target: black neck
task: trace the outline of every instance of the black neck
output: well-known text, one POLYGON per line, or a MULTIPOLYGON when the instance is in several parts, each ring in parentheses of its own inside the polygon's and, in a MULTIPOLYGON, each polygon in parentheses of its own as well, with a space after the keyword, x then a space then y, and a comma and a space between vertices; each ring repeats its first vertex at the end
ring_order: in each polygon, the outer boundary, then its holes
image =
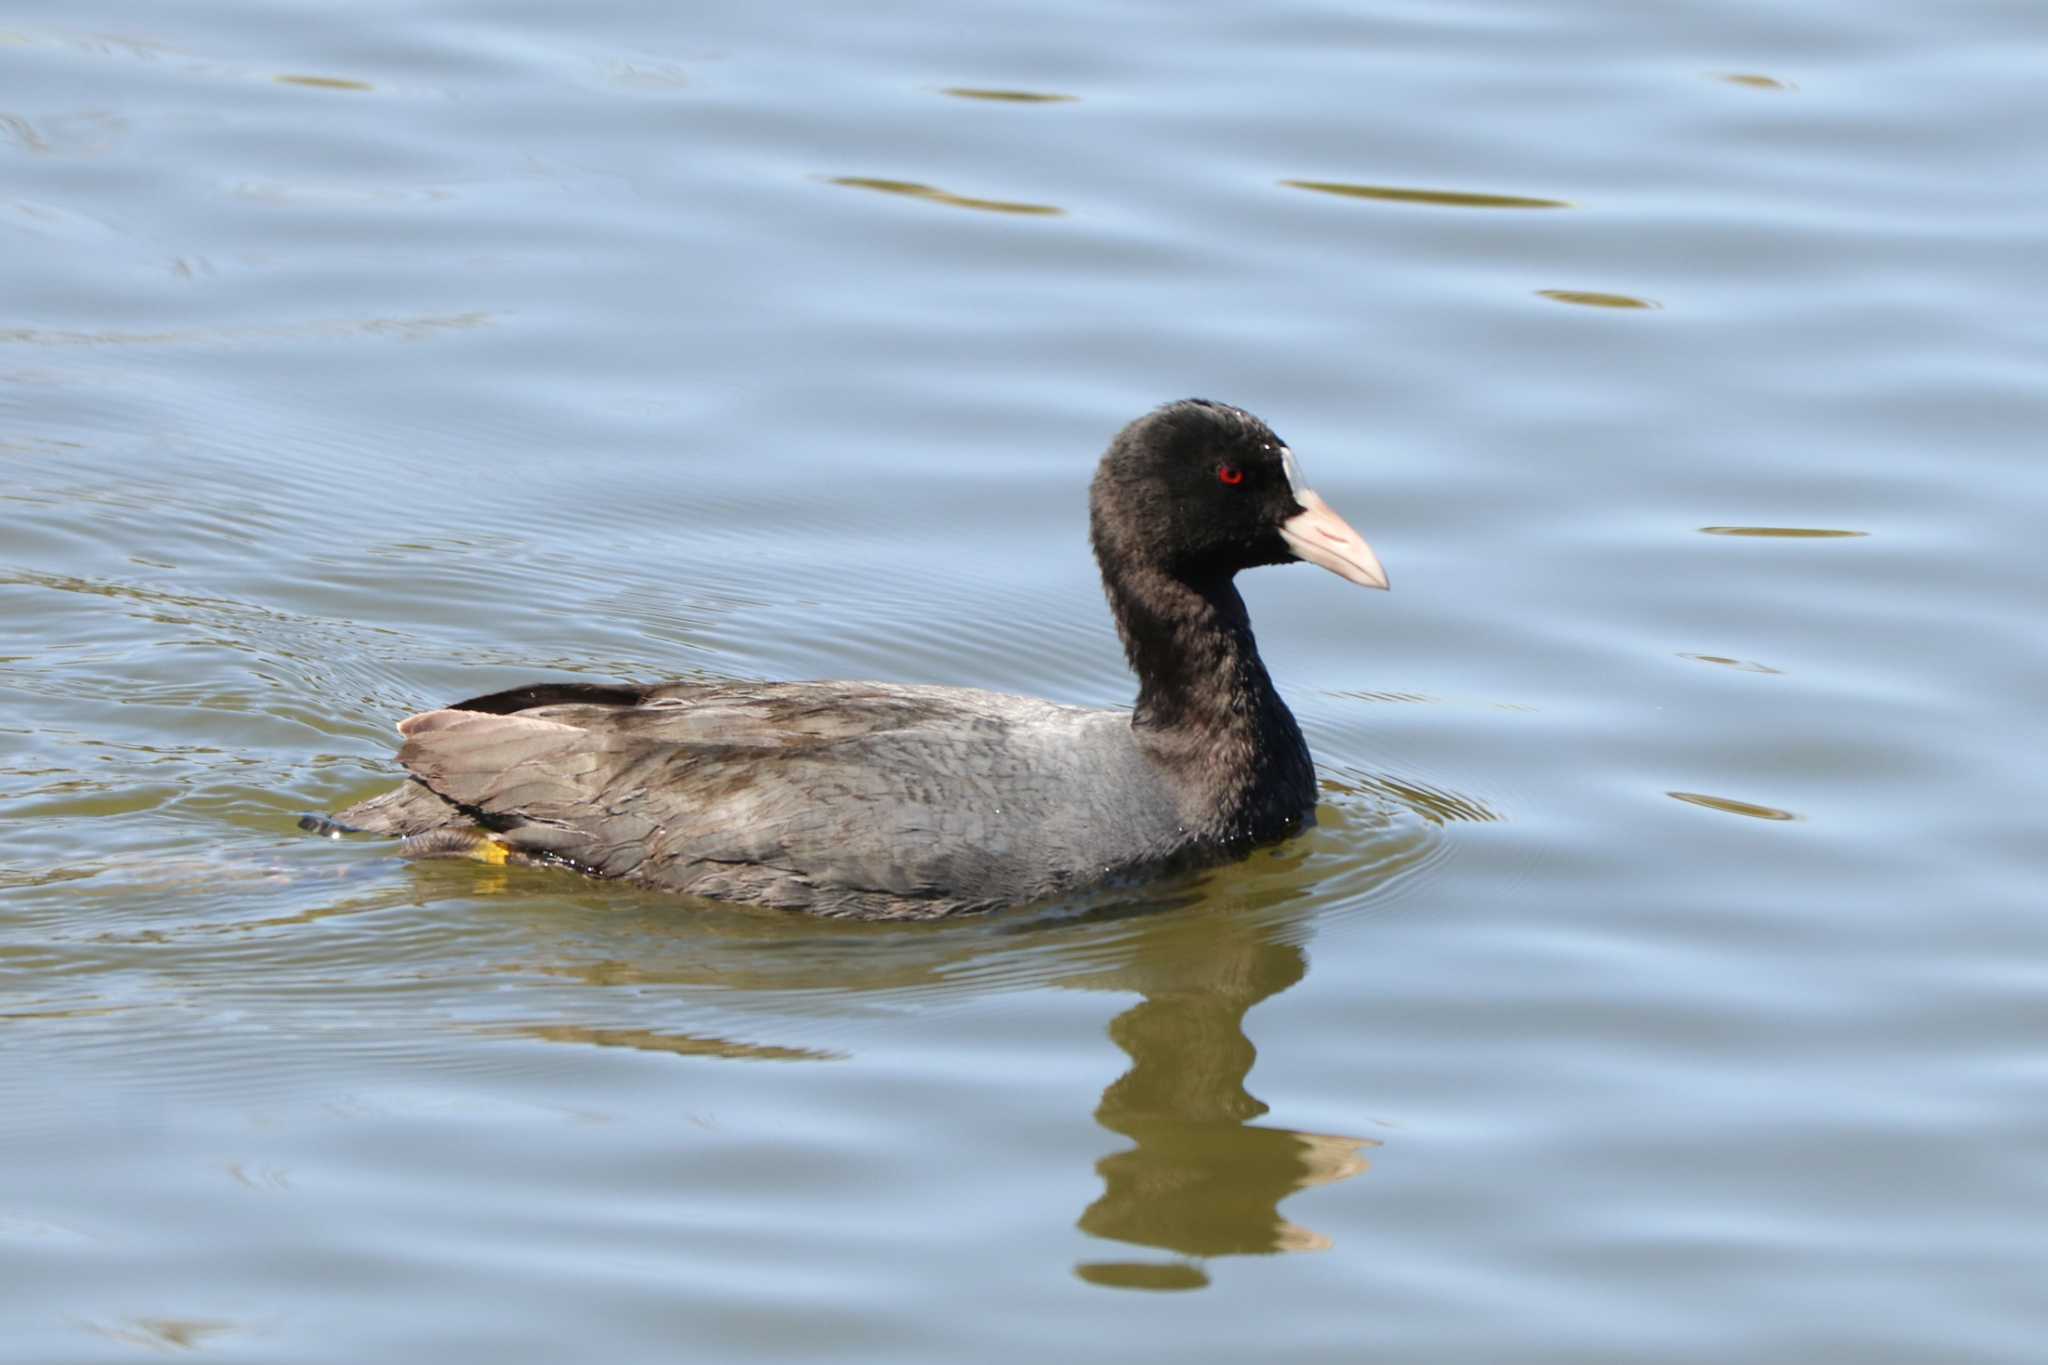
POLYGON ((1136 567, 1105 577, 1106 590, 1127 657, 1140 685, 1132 725, 1143 745, 1194 789, 1215 798, 1204 816, 1220 837, 1273 837, 1313 808, 1314 774, 1299 727, 1274 688, 1258 654, 1245 606, 1228 575, 1190 582, 1159 569, 1136 567))
POLYGON ((1228 578, 1194 585, 1157 570, 1137 569, 1106 583, 1106 590, 1128 661, 1140 682, 1134 722, 1141 728, 1218 730, 1233 728, 1238 720, 1278 700, 1258 655, 1243 601, 1228 578))

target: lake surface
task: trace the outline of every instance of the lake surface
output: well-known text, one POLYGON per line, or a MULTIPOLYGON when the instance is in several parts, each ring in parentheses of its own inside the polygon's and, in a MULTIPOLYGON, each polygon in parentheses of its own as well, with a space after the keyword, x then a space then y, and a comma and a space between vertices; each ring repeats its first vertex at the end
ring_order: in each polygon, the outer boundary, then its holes
POLYGON ((2030 5, 1547 3, 981 6, 100 3, 29 3, 0 29, 0 1358, 42 1363, 184 1355, 269 1362, 659 1360, 2034 1361, 2048 1332, 2048 855, 2044 811, 2048 30, 2030 5), (863 927, 676 901, 552 872, 396 861, 383 846, 305 837, 293 820, 386 786, 406 713, 537 678, 859 677, 986 686, 1113 706, 1132 693, 1085 545, 1085 483, 1108 436, 1149 405, 1198 393, 1267 417, 1389 567, 1388 596, 1297 567, 1243 579, 1269 667, 1308 731, 1326 793, 1317 829, 1236 867, 1146 891, 939 925, 863 927))

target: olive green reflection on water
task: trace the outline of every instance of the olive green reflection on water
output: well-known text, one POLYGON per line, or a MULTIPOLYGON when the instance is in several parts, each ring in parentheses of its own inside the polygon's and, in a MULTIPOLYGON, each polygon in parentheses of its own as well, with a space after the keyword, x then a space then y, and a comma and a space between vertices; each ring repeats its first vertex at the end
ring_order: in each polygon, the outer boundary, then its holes
POLYGON ((0 1023, 40 1021, 104 1017, 128 1012, 133 1006, 82 1006, 73 1008, 58 1008, 0 1012, 0 1023))
POLYGON ((1574 207, 1570 202, 1545 198, 1419 188, 1287 179, 1279 182, 1283 186, 1339 196, 1391 202, 1470 208, 1527 209, 1553 209, 1574 207))
POLYGON ((1801 818, 1796 813, 1778 808, 1718 796, 1670 790, 1667 795, 1676 800, 1727 813, 1774 821, 1796 821, 1801 818))
POLYGON ((1543 289, 1535 291, 1538 295, 1556 301, 1579 306, 1623 310, 1661 310, 1662 305, 1656 301, 1623 294, 1597 291, 1560 289, 1543 289))
POLYGON ((1739 671, 1770 675, 1782 675, 1783 670, 1758 662, 1708 654, 1681 652, 1678 657, 1729 668, 1739 671))
POLYGON ((1066 211, 1056 206, 1016 201, 1007 201, 977 198, 959 195, 920 183, 869 177, 829 177, 831 184, 893 194, 966 209, 1019 215, 1062 216, 1066 211))
POLYGON ((1698 529, 1704 534, 1739 537, 1782 538, 1855 538, 1868 536, 1868 532, 1858 530, 1811 528, 1750 526, 1706 526, 1698 529))
POLYGON ((1712 78, 1723 82, 1748 88, 1782 92, 1789 92, 1797 90, 1797 85, 1766 75, 1754 73, 1713 73, 1712 78))
POLYGON ((842 1061, 847 1054, 827 1050, 754 1043, 711 1036, 663 1032, 646 1029, 599 1027, 562 1024, 532 1024, 489 1028, 486 1032, 546 1041, 620 1048, 685 1056, 768 1061, 842 1061))
POLYGON ((1103 1287, 1155 1291, 1177 1291, 1205 1288, 1210 1284, 1210 1277, 1199 1265, 1183 1262, 1087 1262, 1076 1267, 1076 1275, 1086 1281, 1103 1287))
MULTIPOLYGON (((1276 1208, 1283 1199, 1312 1186, 1344 1180, 1367 1168, 1361 1153, 1373 1140, 1251 1125, 1268 1107, 1245 1089, 1257 1053, 1243 1030, 1248 1009, 1300 981, 1308 970, 1304 950, 1276 933, 1286 921, 1206 915, 1161 927, 1115 976, 1145 997, 1110 1023, 1110 1036, 1132 1061, 1129 1069, 1106 1089, 1094 1115, 1101 1125, 1135 1144, 1096 1163, 1105 1191, 1080 1215, 1079 1226, 1090 1235, 1196 1257, 1323 1249, 1329 1239, 1285 1219, 1276 1208)), ((1089 1262, 1075 1272, 1094 1283, 1133 1288, 1198 1288, 1187 1268, 1089 1262)))
POLYGON ((369 83, 341 78, 298 74, 281 74, 272 78, 279 83, 325 90, 357 92, 367 92, 375 89, 369 83))
POLYGON ((959 87, 949 87, 941 90, 942 94, 959 98, 1010 103, 1041 104, 1076 102, 1078 97, 1065 94, 1024 91, 1020 90, 959 87))
MULTIPOLYGON (((1077 1277, 1101 1286, 1161 1290, 1201 1288, 1210 1282, 1201 1258, 1323 1249, 1330 1239, 1283 1217, 1278 1205, 1294 1194, 1366 1171, 1372 1139, 1254 1124, 1269 1108, 1245 1086, 1257 1054, 1243 1027, 1249 1009, 1302 981, 1309 967, 1302 940, 1329 885, 1361 877, 1367 887, 1413 865, 1413 850, 1397 840, 1385 859, 1346 870, 1304 839, 1142 896, 938 926, 828 925, 778 913, 714 908, 679 916, 674 902, 648 896, 645 917, 620 918, 617 896, 589 895, 589 908, 603 916, 602 958, 530 959, 498 967, 506 976, 543 977, 594 989, 608 1018, 597 1022, 511 1019, 481 1025, 484 1034, 747 1061, 830 1060, 859 1056, 812 1043, 795 1046, 734 1041, 726 1028, 703 1031, 618 1023, 618 1010, 686 997, 646 986, 715 985, 721 993, 884 997, 960 989, 979 995, 1004 983, 1139 996, 1106 1027, 1130 1065, 1099 1097, 1093 1118, 1128 1146, 1095 1162, 1102 1192, 1078 1212, 1077 1225, 1094 1238, 1170 1254, 1170 1259, 1089 1258, 1073 1267, 1077 1277)), ((556 895, 531 923, 544 933, 563 922, 563 899, 556 895)))
POLYGON ((1388 801, 1437 826, 1455 822, 1492 823, 1503 818, 1478 798, 1434 787, 1420 780, 1402 778, 1386 773, 1335 774, 1324 776, 1321 783, 1325 791, 1350 796, 1359 796, 1388 801))

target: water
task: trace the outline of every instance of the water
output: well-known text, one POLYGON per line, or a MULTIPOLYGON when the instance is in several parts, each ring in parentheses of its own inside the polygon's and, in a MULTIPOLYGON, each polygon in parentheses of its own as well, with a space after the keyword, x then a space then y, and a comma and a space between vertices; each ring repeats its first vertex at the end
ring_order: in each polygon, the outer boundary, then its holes
POLYGON ((2041 519, 2044 34, 2024 5, 1741 5, 817 6, 111 4, 17 9, 0 50, 0 1356, 34 1362, 129 1360, 152 1349, 265 1361, 835 1358, 2029 1361, 2044 1331, 2044 1164, 2041 519), (1085 548, 1082 489, 1103 442, 1145 406, 1195 393, 1268 417, 1391 570, 1385 597, 1300 568, 1243 579, 1268 661, 1316 749, 1327 800, 1309 836, 1191 883, 944 926, 847 926, 667 901, 554 873, 396 861, 298 834, 292 817, 379 789, 408 711, 540 677, 855 676, 993 686, 1101 705, 1130 696, 1085 548))

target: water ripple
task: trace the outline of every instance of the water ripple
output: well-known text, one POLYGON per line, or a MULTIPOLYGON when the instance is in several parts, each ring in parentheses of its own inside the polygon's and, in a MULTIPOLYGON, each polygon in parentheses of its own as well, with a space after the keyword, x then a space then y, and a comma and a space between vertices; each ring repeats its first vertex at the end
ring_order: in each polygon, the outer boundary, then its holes
POLYGON ((1540 296, 1564 303, 1588 307, 1624 310, 1660 310, 1663 305, 1654 300, 1619 293, 1565 289, 1542 289, 1534 291, 1540 296))
POLYGON ((337 77, 302 74, 279 74, 272 78, 277 83, 322 90, 349 92, 369 92, 376 88, 367 82, 337 77))
POLYGON ((1739 537, 1803 539, 1854 538, 1866 537, 1871 533, 1861 530, 1785 527, 1716 525, 1697 528, 1701 533, 1720 536, 1739 537))
POLYGON ((1062 216, 1067 211, 1057 206, 1017 201, 998 200, 965 196, 942 190, 922 183, 870 177, 842 176, 826 178, 833 184, 901 196, 961 208, 995 213, 1034 216, 1062 216))
POLYGON ((1758 819, 1783 822, 1799 821, 1802 817, 1793 812, 1770 806, 1720 796, 1669 790, 1666 795, 1679 801, 1727 813, 1758 819))
POLYGON ((1389 202, 1463 208, 1498 209, 1554 209, 1575 207, 1569 201, 1553 199, 1499 194, 1421 188, 1385 186, 1340 182, 1285 179, 1279 182, 1283 186, 1343 197, 1389 202))
POLYGON ((1066 94, 1026 91, 1022 90, 962 87, 948 87, 941 89, 939 93, 956 98, 1022 104, 1053 104, 1077 102, 1079 97, 1066 94))

